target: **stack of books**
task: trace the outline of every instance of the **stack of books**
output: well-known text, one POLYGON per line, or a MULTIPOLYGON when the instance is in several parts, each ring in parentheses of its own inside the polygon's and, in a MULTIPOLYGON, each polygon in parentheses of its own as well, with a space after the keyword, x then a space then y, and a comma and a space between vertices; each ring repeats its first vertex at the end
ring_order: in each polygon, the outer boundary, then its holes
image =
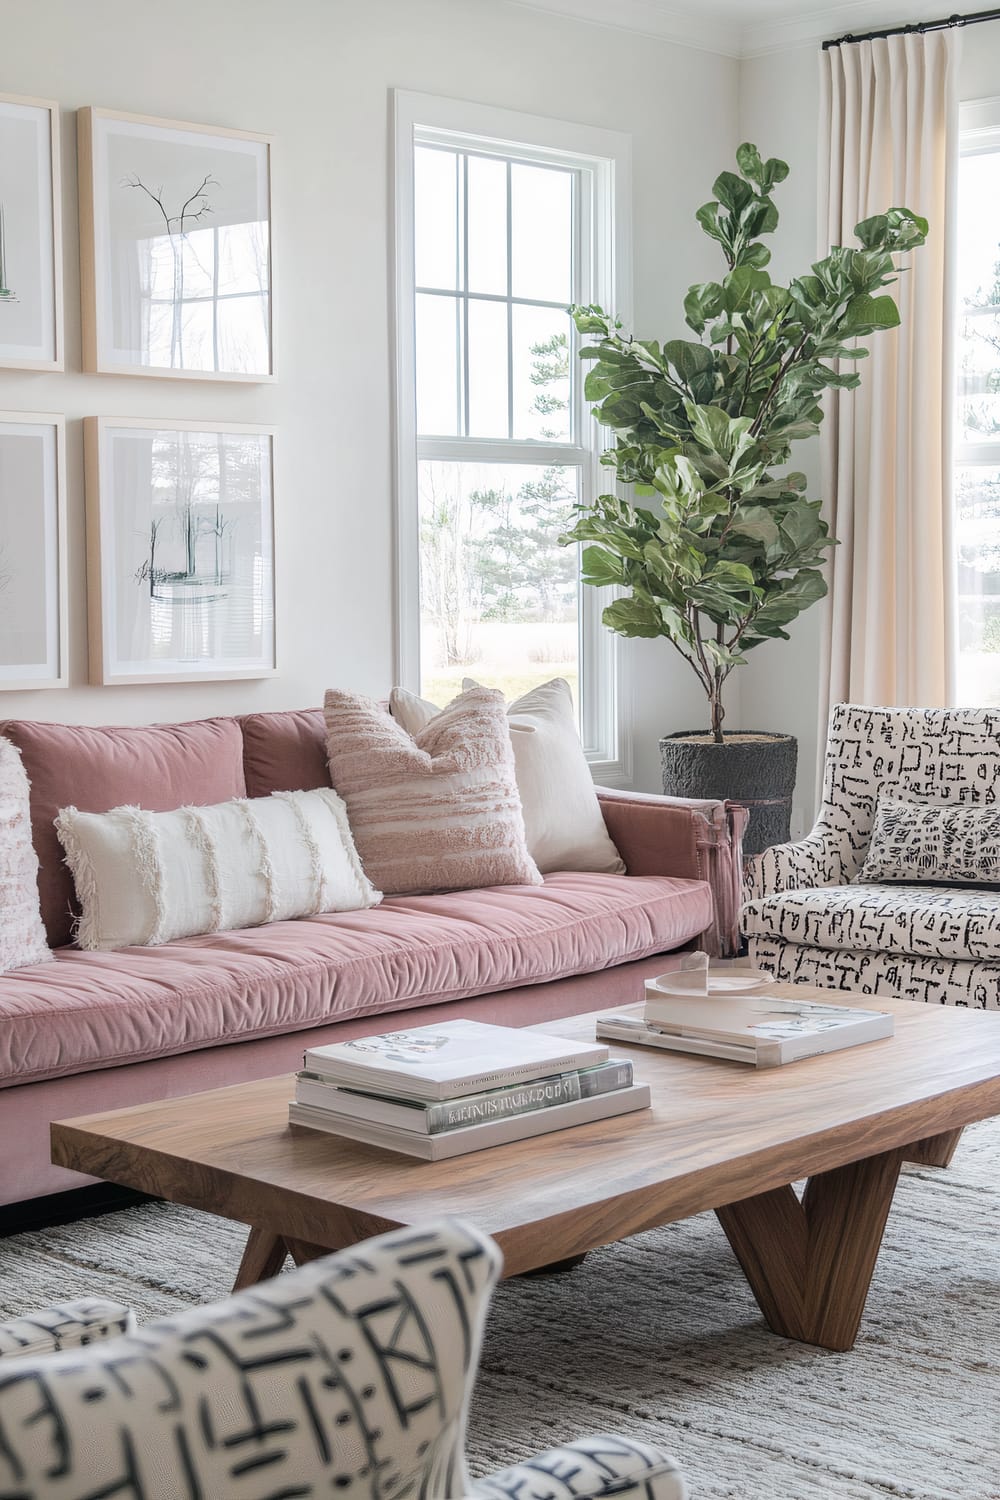
POLYGON ((666 974, 645 984, 645 1005, 625 1008, 597 1019, 596 1033, 599 1038, 747 1062, 758 1068, 767 1068, 893 1036, 894 1024, 891 1012, 780 997, 766 992, 775 983, 769 974, 732 965, 723 970, 666 974))
POLYGON ((537 1032, 461 1019, 308 1049, 289 1110, 290 1123, 434 1161, 649 1107, 649 1087, 634 1082, 630 1060, 610 1060, 607 1046, 586 1042, 576 1043, 537 1032))

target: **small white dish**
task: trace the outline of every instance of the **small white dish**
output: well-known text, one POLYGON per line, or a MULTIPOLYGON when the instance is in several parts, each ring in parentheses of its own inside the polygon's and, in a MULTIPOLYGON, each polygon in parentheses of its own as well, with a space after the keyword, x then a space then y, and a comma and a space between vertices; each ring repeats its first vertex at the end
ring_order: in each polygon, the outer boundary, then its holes
POLYGON ((705 972, 700 970, 678 971, 658 976, 647 983, 647 988, 666 994, 689 996, 693 995, 734 994, 749 993, 774 982, 774 976, 767 971, 751 969, 731 973, 709 970, 707 974, 707 992, 705 972))

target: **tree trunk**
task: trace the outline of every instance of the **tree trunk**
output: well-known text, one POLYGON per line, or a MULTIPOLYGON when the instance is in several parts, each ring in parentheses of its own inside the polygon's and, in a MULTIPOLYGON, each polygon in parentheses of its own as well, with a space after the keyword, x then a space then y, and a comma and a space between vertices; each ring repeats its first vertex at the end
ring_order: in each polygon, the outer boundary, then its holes
POLYGON ((721 697, 722 683, 718 675, 716 675, 710 697, 711 717, 711 726, 714 742, 718 744, 724 743, 722 724, 725 715, 721 697))

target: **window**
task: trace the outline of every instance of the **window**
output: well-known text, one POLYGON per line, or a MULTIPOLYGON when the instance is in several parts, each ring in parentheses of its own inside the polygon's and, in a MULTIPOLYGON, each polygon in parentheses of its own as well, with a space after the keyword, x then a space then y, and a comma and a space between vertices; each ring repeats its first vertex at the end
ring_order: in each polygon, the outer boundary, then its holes
POLYGON ((980 101, 962 107, 962 139, 958 199, 958 338, 954 492, 958 614, 958 702, 1000 705, 1000 101, 980 101))
POLYGON ((573 685, 587 754, 606 777, 627 777, 626 750, 618 725, 615 638, 600 627, 601 597, 580 587, 578 551, 558 544, 578 505, 596 492, 601 436, 587 406, 569 303, 598 301, 626 314, 622 276, 628 164, 627 142, 618 135, 425 96, 396 94, 399 676, 402 681, 438 703, 455 695, 466 675, 504 690, 509 699, 558 674, 573 685))

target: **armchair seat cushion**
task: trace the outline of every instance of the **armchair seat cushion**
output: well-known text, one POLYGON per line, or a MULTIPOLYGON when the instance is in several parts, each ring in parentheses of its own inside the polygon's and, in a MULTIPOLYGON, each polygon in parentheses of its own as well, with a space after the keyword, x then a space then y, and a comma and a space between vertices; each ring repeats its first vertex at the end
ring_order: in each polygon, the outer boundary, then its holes
POLYGON ((921 885, 872 884, 817 887, 755 897, 742 910, 742 925, 747 937, 773 939, 803 947, 858 952, 866 951, 970 961, 1000 960, 1000 889, 921 885))

